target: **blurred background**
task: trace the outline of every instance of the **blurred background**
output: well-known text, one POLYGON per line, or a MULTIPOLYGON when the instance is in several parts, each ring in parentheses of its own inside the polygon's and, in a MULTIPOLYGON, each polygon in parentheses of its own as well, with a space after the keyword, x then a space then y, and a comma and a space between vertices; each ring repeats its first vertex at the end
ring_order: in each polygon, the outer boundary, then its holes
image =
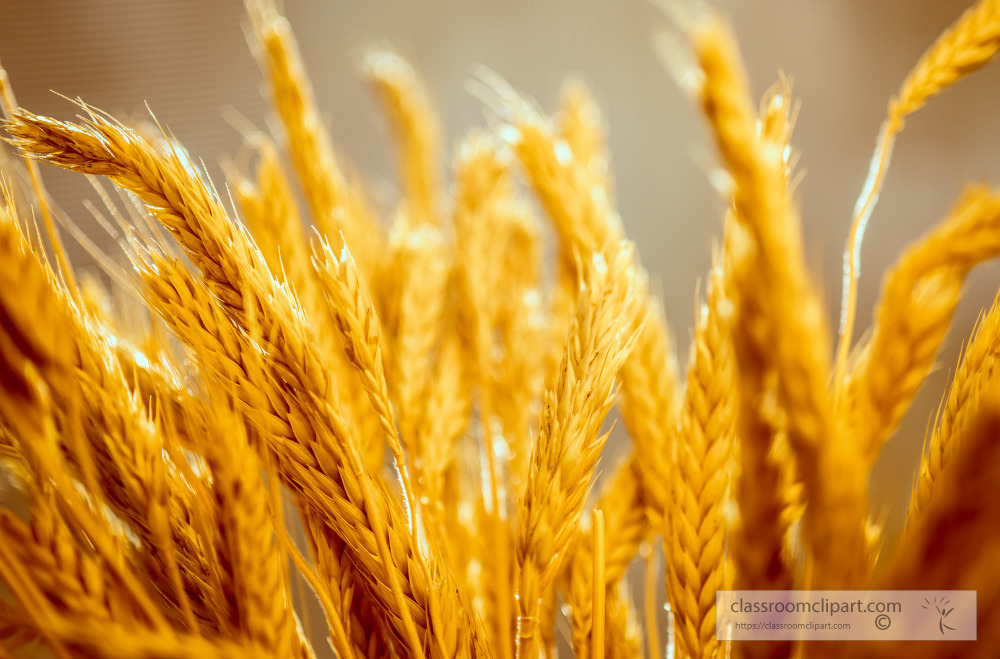
MULTIPOLYGON (((555 110, 562 82, 571 74, 587 82, 605 113, 619 211, 663 300, 685 361, 697 283, 709 266, 712 242, 719 238, 724 207, 708 182, 707 169, 716 161, 699 116, 657 58, 653 36, 670 26, 661 11, 645 0, 427 0, 417 3, 394 0, 349 1, 287 0, 284 4, 336 146, 367 176, 385 210, 392 210, 397 194, 390 139, 371 92, 359 73, 365 48, 386 42, 417 67, 443 122, 447 160, 468 129, 484 125, 484 106, 467 88, 475 64, 488 66, 548 110, 555 110)), ((72 119, 77 108, 51 91, 85 100, 120 117, 144 118, 146 103, 222 184, 221 161, 238 153, 243 140, 230 119, 238 114, 262 128, 270 121, 261 76, 244 37, 245 19, 240 1, 132 0, 0 0, 0 60, 8 71, 20 104, 37 113, 72 119)), ((798 189, 811 268, 822 286, 832 320, 838 315, 842 247, 887 101, 921 53, 969 4, 966 0, 757 0, 715 0, 736 28, 756 96, 785 72, 803 103, 793 139, 805 177, 798 189)), ((884 272, 904 247, 942 217, 967 180, 1000 181, 1000 64, 994 64, 938 99, 910 120, 897 144, 891 170, 865 242, 856 337, 868 326, 884 272)), ((890 537, 901 524, 926 428, 980 310, 992 301, 1000 281, 998 266, 988 263, 974 273, 937 370, 919 395, 902 429, 887 447, 872 480, 873 511, 887 515, 890 537)), ((96 197, 82 177, 44 167, 47 187, 60 204, 110 252, 114 246, 84 211, 81 199, 96 197)), ((80 268, 96 267, 82 249, 71 244, 71 259, 80 268)))

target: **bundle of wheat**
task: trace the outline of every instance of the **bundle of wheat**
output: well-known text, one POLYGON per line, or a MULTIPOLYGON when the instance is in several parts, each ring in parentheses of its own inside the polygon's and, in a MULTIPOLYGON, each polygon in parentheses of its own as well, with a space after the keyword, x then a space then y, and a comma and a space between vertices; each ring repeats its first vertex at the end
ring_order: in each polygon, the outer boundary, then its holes
MULTIPOLYGON (((808 273, 793 193, 790 87, 780 81, 756 112, 733 37, 719 16, 704 8, 680 20, 688 50, 672 62, 705 118, 727 176, 727 220, 697 316, 684 379, 679 376, 668 327, 613 205, 600 115, 584 86, 570 86, 555 117, 547 117, 491 73, 480 74, 505 120, 491 132, 470 135, 458 149, 450 197, 437 177, 439 129, 413 69, 394 53, 373 53, 364 69, 382 100, 397 142, 404 199, 385 232, 361 182, 335 152, 321 121, 288 23, 269 0, 246 0, 253 40, 283 133, 249 136, 260 158, 255 173, 232 168, 229 182, 242 217, 234 217, 182 147, 169 137, 126 125, 81 102, 84 117, 72 124, 17 109, 3 74, 6 140, 19 150, 33 190, 30 209, 6 187, 0 217, 0 445, 6 473, 24 501, 0 510, 0 656, 185 657, 310 657, 325 638, 339 657, 552 657, 558 618, 568 618, 574 654, 581 657, 819 656, 844 651, 830 644, 733 642, 717 635, 715 604, 719 589, 978 589, 978 643, 959 652, 988 658, 1000 651, 1000 583, 990 563, 1000 535, 992 482, 998 475, 1000 304, 981 317, 943 402, 914 488, 906 530, 893 554, 881 553, 882 531, 870 518, 867 486, 871 467, 932 367, 972 267, 1000 254, 1000 192, 969 186, 939 227, 907 249, 887 275, 872 329, 857 347, 851 343, 859 246, 905 117, 993 57, 1000 45, 1000 2, 984 0, 961 17, 922 58, 890 105, 846 253, 844 313, 836 357, 821 302, 808 273), (75 280, 53 218, 64 217, 43 192, 37 161, 104 178, 125 192, 125 213, 103 195, 132 269, 107 273, 138 300, 131 310, 111 314, 101 288, 75 280), (631 452, 589 496, 608 435, 602 424, 617 403, 631 438, 631 452), (641 554, 648 565, 643 630, 626 579, 626 569, 641 554), (326 627, 312 634, 295 593, 306 584, 322 605, 326 627), (522 186, 533 191, 552 227, 554 260, 545 264, 542 223, 522 186), (656 627, 656 609, 665 601, 672 611, 672 634, 656 627), (661 541, 666 564, 659 587, 653 545, 661 541), (305 552, 288 530, 303 532, 305 552)), ((959 645, 917 644, 904 650, 916 656, 951 655, 959 645)), ((852 653, 894 657, 903 646, 856 644, 852 653)))

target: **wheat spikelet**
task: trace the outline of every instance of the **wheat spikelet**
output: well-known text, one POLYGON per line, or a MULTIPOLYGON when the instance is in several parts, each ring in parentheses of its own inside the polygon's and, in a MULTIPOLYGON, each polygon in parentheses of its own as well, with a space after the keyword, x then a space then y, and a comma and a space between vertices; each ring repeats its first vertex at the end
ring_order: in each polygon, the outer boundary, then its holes
POLYGON ((88 129, 22 113, 20 123, 8 126, 19 145, 52 163, 75 170, 106 175, 144 200, 158 220, 174 233, 225 310, 240 327, 247 328, 250 317, 259 322, 261 335, 278 347, 284 360, 281 381, 297 377, 305 388, 325 398, 333 395, 329 371, 320 363, 311 339, 313 331, 293 297, 273 279, 259 251, 246 234, 228 220, 222 207, 179 158, 157 153, 149 144, 127 129, 94 115, 88 129))
POLYGON ((348 359, 357 371, 379 418, 400 469, 404 469, 403 453, 389 401, 389 388, 385 381, 385 371, 382 358, 382 332, 371 299, 361 287, 353 258, 346 246, 336 255, 328 243, 323 242, 315 256, 317 269, 335 321, 343 339, 348 359))
MULTIPOLYGON (((477 377, 479 422, 487 461, 488 488, 489 532, 496 551, 483 557, 489 569, 499 575, 490 601, 495 603, 493 621, 498 639, 508 639, 513 625, 510 594, 514 572, 508 551, 510 530, 505 521, 506 491, 500 482, 508 464, 498 464, 496 443, 501 440, 510 446, 503 434, 507 429, 502 427, 499 440, 496 424, 498 393, 495 382, 496 326, 501 291, 506 287, 499 283, 499 267, 502 263, 497 246, 500 207, 512 194, 509 172, 488 144, 480 138, 462 144, 456 176, 458 183, 455 217, 457 265, 469 336, 468 342, 477 377)), ((512 644, 505 641, 501 649, 503 656, 510 657, 513 652, 512 644)))
POLYGON ((30 575, 46 598, 57 608, 91 620, 95 624, 110 620, 113 609, 124 609, 123 604, 110 605, 109 599, 125 599, 112 583, 106 584, 101 563, 79 549, 61 520, 51 513, 52 500, 34 507, 31 527, 8 510, 0 513, 0 526, 4 539, 13 549, 13 559, 25 575, 30 575), (47 515, 41 514, 43 510, 49 511, 47 515))
POLYGON ((324 595, 332 605, 333 611, 325 611, 327 617, 336 616, 336 622, 330 622, 332 644, 338 655, 351 657, 359 653, 365 655, 359 648, 364 648, 369 642, 355 614, 362 604, 371 602, 361 593, 355 598, 355 589, 364 587, 358 580, 352 563, 343 546, 343 541, 324 523, 323 518, 307 508, 301 518, 311 553, 316 564, 324 595), (337 632, 338 628, 344 631, 342 638, 337 632))
MULTIPOLYGON (((568 145, 555 136, 553 127, 534 112, 525 110, 526 102, 516 97, 508 100, 512 110, 518 111, 517 120, 507 139, 513 140, 513 149, 534 191, 559 237, 559 251, 555 290, 553 294, 550 345, 559 345, 569 328, 576 304, 579 274, 576 268, 577 255, 586 259, 603 245, 612 243, 622 236, 620 224, 610 211, 607 197, 598 186, 593 185, 585 165, 575 159, 568 145)), ((548 354, 546 368, 546 387, 557 375, 562 355, 552 349, 548 354)))
POLYGON ((672 476, 671 455, 672 426, 676 422, 678 382, 676 360, 670 335, 667 331, 660 304, 650 301, 650 320, 644 324, 637 336, 635 347, 621 369, 621 408, 624 421, 631 437, 643 487, 645 504, 654 518, 659 519, 661 525, 669 508, 669 493, 672 476))
POLYGON ((3 332, 0 336, 0 372, 7 395, 0 398, 0 412, 4 418, 18 422, 17 400, 30 394, 29 386, 22 375, 24 359, 30 359, 55 377, 67 378, 76 359, 72 343, 58 340, 65 316, 62 302, 58 296, 50 294, 53 284, 46 269, 34 259, 14 219, 7 209, 0 208, 0 283, 4 284, 0 292, 0 306, 3 310, 3 332))
MULTIPOLYGON (((268 391, 254 386, 253 380, 259 381, 265 367, 260 362, 256 351, 226 318, 224 312, 216 302, 207 297, 183 266, 156 258, 143 273, 151 307, 163 315, 183 342, 193 348, 203 367, 227 385, 240 408, 264 438, 273 438, 270 448, 275 451, 286 478, 301 479, 286 481, 298 491, 309 491, 311 487, 334 487, 334 482, 319 478, 319 474, 303 478, 309 467, 318 467, 317 456, 310 452, 310 446, 297 443, 292 423, 301 423, 295 418, 281 417, 290 413, 289 404, 268 391)), ((320 510, 316 514, 326 514, 329 520, 329 510, 320 510)))
POLYGON ((335 322, 340 332, 348 359, 355 368, 374 408, 386 435, 413 515, 416 511, 415 494, 407 472, 403 451, 390 403, 383 364, 381 330, 371 299, 362 289, 352 257, 346 246, 342 248, 339 256, 333 253, 328 243, 323 243, 320 251, 314 258, 318 259, 316 264, 322 286, 326 293, 335 322))
POLYGON ((545 314, 539 289, 522 289, 509 308, 509 312, 502 315, 499 325, 499 332, 505 352, 501 371, 497 379, 496 408, 498 417, 502 420, 505 437, 511 448, 512 455, 508 464, 509 484, 514 493, 519 494, 527 480, 532 439, 531 426, 537 414, 537 405, 544 387, 545 354, 540 352, 519 350, 519 346, 532 345, 541 342, 546 335, 545 314))
MULTIPOLYGON (((542 339, 545 319, 540 292, 542 258, 538 222, 515 198, 509 168, 493 145, 476 133, 463 143, 458 153, 455 219, 456 253, 461 297, 466 317, 458 319, 469 324, 469 340, 480 375, 480 416, 487 419, 495 414, 501 422, 503 439, 510 449, 511 459, 505 466, 507 479, 517 492, 525 481, 530 450, 531 405, 540 394, 542 361, 536 352, 516 350, 516 346, 529 344, 542 339)), ((484 431, 496 435, 488 426, 484 431)))
POLYGON ((306 238, 291 183, 285 176, 275 145, 266 138, 261 138, 256 146, 260 159, 254 179, 236 174, 232 176, 234 192, 248 227, 253 235, 262 255, 278 279, 289 283, 302 299, 303 306, 308 308, 315 324, 322 322, 322 304, 310 304, 316 297, 309 292, 316 287, 306 238))
POLYGON ((584 164, 577 162, 564 142, 557 141, 550 126, 539 116, 523 112, 515 126, 514 149, 523 168, 565 247, 563 257, 572 260, 572 249, 577 249, 584 254, 594 253, 609 242, 619 239, 623 232, 618 218, 609 207, 609 200, 599 187, 592 184, 584 164))
MULTIPOLYGON (((47 386, 37 375, 37 371, 29 366, 26 372, 32 395, 30 404, 23 406, 22 413, 34 419, 36 424, 25 429, 16 441, 19 452, 34 478, 29 488, 32 499, 34 529, 40 542, 48 540, 55 534, 60 523, 53 513, 60 515, 75 538, 86 537, 85 551, 91 551, 101 565, 121 587, 121 599, 112 597, 106 602, 126 602, 132 617, 159 630, 169 625, 163 609, 170 609, 153 594, 159 589, 148 580, 159 575, 154 571, 136 571, 133 564, 127 561, 120 535, 110 528, 108 517, 101 515, 74 485, 58 444, 55 411, 47 386)), ((53 619, 53 608, 43 589, 54 584, 17 566, 18 557, 12 549, 6 548, 0 557, 0 572, 4 581, 25 610, 37 623, 53 619)), ((73 542, 56 548, 55 556, 66 559, 73 558, 73 542)), ((51 637, 51 631, 47 626, 42 631, 57 654, 64 657, 65 651, 51 637)), ((21 560, 43 560, 45 549, 40 547, 34 552, 29 551, 21 560)), ((81 421, 77 417, 69 429, 63 429, 63 436, 80 432, 81 421)), ((95 570, 91 569, 81 575, 94 585, 95 570)), ((78 446, 84 441, 80 438, 68 440, 68 444, 78 446)), ((78 402, 72 400, 67 406, 79 412, 78 402)), ((161 561, 157 566, 161 574, 164 568, 161 561)), ((70 591, 61 594, 72 597, 70 591)))
POLYGON ((342 235, 355 255, 362 275, 367 280, 374 275, 381 241, 378 224, 359 185, 347 176, 339 163, 319 115, 312 89, 306 77, 300 53, 288 22, 277 10, 271 0, 247 0, 247 10, 253 26, 253 33, 271 93, 272 104, 284 127, 287 148, 316 226, 330 240, 337 243, 342 235))
POLYGON ((520 573, 518 585, 518 657, 535 657, 540 647, 538 629, 540 602, 553 583, 580 516, 592 472, 607 435, 598 435, 599 427, 612 402, 612 387, 614 376, 631 347, 628 322, 635 304, 633 284, 630 274, 631 250, 622 249, 608 262, 596 255, 590 263, 580 297, 577 314, 568 337, 561 371, 552 388, 547 393, 527 487, 518 509, 516 549, 520 573))
MULTIPOLYGON (((493 333, 502 299, 506 291, 506 282, 501 283, 504 233, 501 228, 503 217, 502 206, 508 203, 513 194, 513 188, 510 171, 489 142, 481 136, 475 135, 460 146, 455 176, 457 182, 454 221, 456 237, 456 253, 462 292, 468 307, 471 341, 477 360, 489 360, 493 349, 493 333)), ((484 381, 479 383, 482 398, 489 395, 487 384, 491 364, 481 361, 477 365, 485 368, 484 381)))
POLYGON ((1000 197, 980 186, 965 191, 945 221, 925 238, 906 250, 895 267, 886 275, 883 294, 876 310, 876 319, 872 336, 848 377, 846 388, 853 432, 857 433, 865 458, 872 462, 887 438, 895 429, 921 383, 929 372, 950 325, 966 276, 973 265, 1000 253, 999 231, 995 225, 1000 221, 1000 197))
POLYGON ((496 325, 502 359, 494 368, 495 393, 494 399, 497 415, 502 421, 505 438, 511 450, 511 457, 508 463, 508 480, 513 492, 519 494, 526 482, 531 449, 531 433, 545 381, 546 355, 544 351, 519 350, 519 346, 542 344, 547 335, 549 315, 542 292, 542 245, 539 222, 533 215, 520 205, 504 206, 496 216, 497 248, 502 263, 497 264, 491 289, 498 302, 496 325))
POLYGON ((715 636, 714 592, 727 588, 724 506, 728 493, 738 400, 731 393, 736 389, 737 377, 730 339, 731 306, 725 284, 727 278, 718 262, 710 274, 706 304, 700 309, 688 365, 687 383, 680 415, 675 461, 677 472, 673 482, 669 531, 665 539, 665 550, 668 554, 668 595, 673 607, 678 651, 683 656, 715 657, 719 649, 715 636))
POLYGON ((439 132, 438 125, 416 73, 408 62, 392 51, 380 50, 369 53, 366 59, 365 72, 377 91, 397 143, 398 165, 410 215, 415 224, 441 224, 438 198, 440 187, 437 173, 439 132))
MULTIPOLYGON (((733 583, 735 588, 750 590, 780 590, 793 588, 793 574, 785 555, 786 540, 792 523, 801 517, 802 498, 791 496, 795 481, 795 457, 787 443, 784 417, 773 403, 773 387, 762 381, 760 373, 741 365, 738 371, 737 395, 738 406, 736 434, 738 471, 736 491, 739 515, 731 536, 730 556, 734 567, 733 583)), ((743 262, 751 257, 748 237, 731 214, 726 221, 723 246, 724 268, 731 278, 725 286, 734 294, 738 291, 736 277, 747 265, 743 262)), ((751 644, 743 649, 747 656, 769 656, 774 650, 773 645, 751 644)), ((739 320, 738 306, 733 326, 734 347, 744 329, 739 320)))
POLYGON ((86 126, 65 123, 19 111, 7 128, 15 144, 35 157, 64 168, 83 173, 106 176, 121 187, 134 193, 146 204, 152 215, 173 234, 200 271, 216 296, 237 314, 246 314, 242 283, 251 274, 269 273, 257 248, 240 229, 230 221, 221 205, 210 193, 206 186, 175 152, 164 154, 147 141, 122 125, 92 113, 86 126))
MULTIPOLYGON (((737 219, 746 227, 755 247, 754 266, 744 268, 735 285, 741 332, 737 333, 737 358, 741 371, 775 374, 779 402, 787 415, 787 436, 806 490, 806 533, 820 582, 830 585, 856 582, 863 575, 865 498, 865 483, 853 467, 857 459, 855 447, 846 440, 833 413, 827 383, 827 334, 822 305, 810 285, 802 253, 800 230, 786 200, 784 174, 785 164, 780 150, 759 140, 742 67, 732 38, 717 18, 707 13, 691 27, 692 46, 705 80, 698 92, 699 100, 734 183, 734 206, 737 219), (835 537, 839 549, 833 551, 835 537)), ((761 392, 762 378, 749 388, 761 392)))
MULTIPOLYGON (((791 550, 794 524, 801 519, 804 508, 802 485, 796 472, 795 457, 788 444, 783 415, 769 403, 774 392, 751 371, 744 380, 742 371, 736 394, 739 402, 738 431, 739 474, 736 491, 739 513, 730 538, 730 555, 734 570, 733 583, 739 589, 787 589, 793 587, 794 556, 791 550)), ((762 97, 758 133, 762 142, 782 150, 786 195, 791 188, 789 180, 794 162, 790 142, 794 119, 790 81, 782 79, 772 86, 762 97)), ((732 292, 731 272, 752 254, 747 235, 730 211, 725 220, 723 243, 723 288, 732 292)), ((744 656, 787 656, 791 649, 790 643, 744 644, 741 649, 744 656)))

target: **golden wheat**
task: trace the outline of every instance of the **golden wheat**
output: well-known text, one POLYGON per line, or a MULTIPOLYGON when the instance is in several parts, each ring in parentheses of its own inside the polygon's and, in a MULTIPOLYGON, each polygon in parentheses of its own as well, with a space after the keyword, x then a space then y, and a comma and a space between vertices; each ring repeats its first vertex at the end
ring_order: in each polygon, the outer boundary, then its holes
POLYGON ((527 486, 518 510, 517 560, 520 572, 518 584, 518 657, 534 657, 539 649, 538 627, 540 602, 555 580, 563 556, 581 515, 588 484, 607 435, 599 435, 599 427, 611 404, 613 378, 631 347, 628 322, 635 294, 629 273, 630 250, 613 253, 610 263, 598 255, 588 264, 575 317, 567 341, 560 373, 551 389, 547 392, 527 486))
POLYGON ((848 375, 846 399, 852 432, 856 434, 866 460, 873 461, 882 445, 895 428, 931 367, 951 323, 965 279, 973 265, 1000 254, 999 232, 994 225, 1000 226, 1000 197, 980 186, 965 191, 944 222, 924 239, 907 250, 898 263, 886 276, 883 295, 876 309, 876 319, 871 337, 848 375))
POLYGON ((271 0, 246 0, 259 57, 270 87, 272 103, 284 127, 285 141, 314 223, 333 242, 343 235, 358 259, 363 276, 367 279, 373 276, 381 239, 378 226, 364 192, 348 175, 337 157, 321 120, 296 42, 286 19, 279 13, 271 0))
POLYGON ((717 18, 710 14, 700 19, 692 30, 692 45, 705 79, 698 95, 734 184, 733 199, 736 218, 746 228, 754 246, 754 258, 746 259, 734 275, 740 331, 735 338, 739 368, 756 381, 747 383, 752 391, 761 392, 768 373, 774 373, 778 400, 785 413, 788 440, 806 491, 806 535, 820 585, 856 583, 865 573, 859 558, 864 553, 865 481, 853 467, 858 451, 845 437, 840 420, 834 417, 828 389, 828 333, 821 303, 810 283, 802 252, 800 229, 786 197, 783 151, 759 138, 745 79, 733 39, 717 18))
POLYGON ((737 401, 733 395, 737 382, 730 333, 731 303, 724 285, 727 278, 718 264, 710 274, 706 301, 696 321, 676 446, 676 474, 673 485, 669 526, 665 539, 668 558, 668 596, 673 603, 678 647, 683 655, 714 657, 719 650, 715 636, 714 592, 727 589, 729 578, 725 553, 725 522, 723 511, 728 495, 737 408, 737 401))
MULTIPOLYGON (((340 657, 556 657, 562 634, 578 657, 636 657, 643 644, 627 574, 640 553, 646 568, 643 619, 651 657, 664 654, 656 615, 664 594, 672 617, 669 652, 684 658, 826 656, 843 648, 790 642, 730 643, 715 635, 715 593, 721 589, 900 588, 976 589, 980 642, 962 655, 994 656, 1000 594, 990 561, 1000 545, 996 503, 998 302, 980 318, 931 429, 898 548, 866 497, 870 468, 931 370, 972 268, 1000 254, 1000 195, 982 185, 967 188, 944 221, 905 251, 886 276, 872 332, 848 363, 858 246, 902 122, 933 96, 991 59, 1000 45, 997 1, 980 1, 932 46, 893 98, 848 247, 841 343, 835 358, 820 297, 809 276, 795 198, 794 106, 788 79, 769 88, 756 113, 733 35, 711 10, 677 11, 692 61, 673 61, 705 117, 725 170, 725 228, 696 317, 685 382, 680 383, 667 321, 615 208, 604 119, 586 86, 569 83, 554 116, 547 116, 492 73, 479 72, 501 124, 466 137, 456 151, 451 190, 439 176, 442 130, 414 69, 391 50, 372 51, 365 65, 395 135, 402 193, 387 239, 359 181, 334 153, 288 23, 270 0, 247 0, 251 44, 260 60, 283 135, 277 140, 247 131, 260 160, 254 176, 228 172, 246 224, 231 217, 193 157, 161 129, 131 128, 80 101, 85 116, 71 124, 16 108, 6 74, 0 69, 7 138, 27 159, 27 170, 2 155, 0 167, 17 185, 0 189, 0 457, 11 495, 0 510, 0 655, 131 659, 181 657, 313 657, 320 642, 340 657), (35 161, 110 179, 121 191, 126 214, 95 184, 114 222, 103 222, 132 264, 126 273, 73 228, 117 286, 136 284, 143 306, 117 304, 92 276, 74 277, 53 224, 67 216, 46 196, 35 161), (606 416, 617 399, 632 443, 587 507, 607 440, 606 416), (552 244, 526 193, 533 192, 552 227, 552 244), (308 234, 295 198, 300 192, 315 229, 308 234), (323 611, 320 629, 307 616, 312 595, 323 611), (54 259, 28 216, 40 214, 54 259), (658 574, 653 546, 663 546, 666 565, 658 574), (397 474, 388 478, 386 444, 397 474)), ((936 645, 858 643, 857 656, 947 655, 936 645)))
POLYGON ((885 121, 882 126, 867 178, 855 206, 853 220, 844 255, 844 289, 842 298, 841 323, 836 365, 835 384, 839 391, 845 384, 846 365, 851 344, 857 293, 857 279, 860 267, 860 251, 866 227, 878 198, 891 156, 895 138, 902 131, 906 117, 916 112, 931 98, 941 93, 957 81, 982 67, 992 59, 1000 48, 1000 3, 995 0, 982 0, 970 8, 931 45, 905 79, 896 97, 890 100, 885 121))

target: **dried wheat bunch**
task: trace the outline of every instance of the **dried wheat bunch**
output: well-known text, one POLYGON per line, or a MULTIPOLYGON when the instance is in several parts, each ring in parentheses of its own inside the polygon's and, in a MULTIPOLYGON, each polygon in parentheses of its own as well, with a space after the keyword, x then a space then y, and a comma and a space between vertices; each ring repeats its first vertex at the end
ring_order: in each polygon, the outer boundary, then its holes
MULTIPOLYGON (((1000 254, 1000 191, 969 185, 940 225, 904 251, 885 279, 872 330, 855 346, 852 337, 859 244, 905 118, 993 57, 1000 45, 1000 3, 983 0, 933 43, 891 102, 846 253, 845 306, 837 350, 807 265, 795 195, 791 87, 784 79, 765 93, 758 113, 731 29, 706 7, 676 17, 683 36, 669 60, 707 123, 727 179, 725 228, 698 302, 689 357, 681 378, 670 331, 615 205, 603 120, 585 85, 569 84, 557 111, 548 116, 490 72, 478 80, 503 120, 464 139, 456 151, 451 188, 442 180, 441 129, 415 70, 394 52, 372 51, 364 68, 396 138, 402 197, 386 223, 323 126, 289 23, 269 0, 247 0, 250 46, 260 63, 278 121, 278 135, 247 134, 257 165, 228 171, 240 218, 230 213, 201 169, 168 134, 129 126, 81 102, 75 123, 19 109, 0 69, 6 142, 0 168, 0 458, 7 487, 0 512, 0 657, 314 657, 331 648, 338 658, 399 657, 637 657, 812 657, 847 651, 832 644, 731 642, 716 632, 715 592, 727 589, 977 589, 979 642, 960 654, 993 658, 1000 652, 1000 586, 991 559, 1000 542, 1000 514, 993 491, 998 469, 1000 314, 997 302, 979 320, 931 428, 901 539, 888 554, 867 495, 870 469, 931 371, 972 268, 1000 254), (135 300, 112 311, 102 286, 75 278, 55 224, 68 215, 45 196, 38 162, 105 179, 121 191, 125 212, 95 183, 131 269, 100 253, 110 279, 135 300), (600 481, 610 411, 617 403, 630 440, 625 455, 600 481), (630 567, 641 554, 647 567, 643 602, 634 600, 630 567), (323 621, 309 621, 305 590, 321 605, 323 621), (657 608, 668 603, 673 625, 658 629, 657 608), (663 572, 651 547, 663 547, 663 572)), ((863 656, 952 656, 939 644, 855 644, 849 652, 863 656)))

